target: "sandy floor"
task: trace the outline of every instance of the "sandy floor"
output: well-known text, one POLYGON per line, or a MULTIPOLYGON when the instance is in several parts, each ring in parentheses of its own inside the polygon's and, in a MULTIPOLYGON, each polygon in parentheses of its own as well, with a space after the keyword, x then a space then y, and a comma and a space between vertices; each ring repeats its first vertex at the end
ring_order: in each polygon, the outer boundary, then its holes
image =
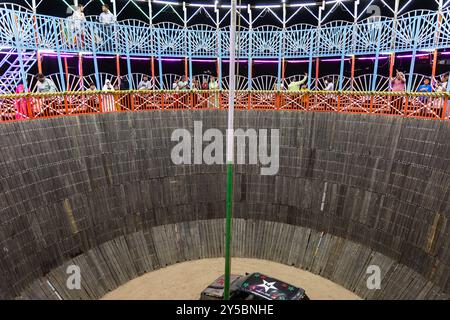
MULTIPOLYGON (((101 299, 112 300, 191 300, 199 299, 200 292, 224 272, 224 258, 208 259, 186 262, 170 266, 144 275, 129 282, 106 295, 101 299)), ((351 300, 360 299, 357 295, 326 279, 308 272, 290 266, 262 260, 234 258, 232 262, 232 274, 245 274, 245 272, 260 272, 300 287, 304 288, 311 300, 351 300)))

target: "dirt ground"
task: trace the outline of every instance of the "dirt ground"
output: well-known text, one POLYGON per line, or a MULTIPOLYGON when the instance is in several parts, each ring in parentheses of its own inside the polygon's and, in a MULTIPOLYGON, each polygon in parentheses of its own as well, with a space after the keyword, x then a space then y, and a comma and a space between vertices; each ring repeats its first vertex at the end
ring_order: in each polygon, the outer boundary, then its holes
MULTIPOLYGON (((206 259, 181 263, 148 273, 129 282, 104 296, 104 300, 197 300, 202 290, 224 273, 224 258, 206 259)), ((311 300, 356 300, 360 299, 357 295, 338 285, 324 278, 302 270, 281 264, 263 260, 236 258, 232 259, 232 274, 245 274, 245 272, 260 272, 294 285, 304 288, 311 300)))

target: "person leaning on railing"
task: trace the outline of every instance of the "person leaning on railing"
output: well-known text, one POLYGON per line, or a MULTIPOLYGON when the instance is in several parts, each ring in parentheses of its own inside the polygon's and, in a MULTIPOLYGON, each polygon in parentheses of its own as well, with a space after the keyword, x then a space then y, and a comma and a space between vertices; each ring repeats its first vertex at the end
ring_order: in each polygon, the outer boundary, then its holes
POLYGON ((50 79, 45 77, 42 73, 38 73, 36 76, 37 80, 38 80, 36 86, 36 91, 39 93, 49 93, 56 92, 58 91, 56 86, 54 82, 50 79))
MULTIPOLYGON (((37 81, 36 88, 36 92, 41 93, 52 93, 58 91, 56 86, 54 82, 50 79, 45 77, 41 72, 36 75, 37 81)), ((34 112, 40 114, 43 110, 45 113, 45 115, 50 115, 50 113, 56 109, 55 99, 51 98, 36 98, 34 106, 34 112)))
POLYGON ((306 73, 304 73, 304 75, 303 79, 299 81, 295 81, 291 82, 288 86, 288 91, 293 92, 299 92, 302 85, 305 84, 308 79, 308 74, 306 73))
POLYGON ((152 82, 150 81, 148 76, 145 75, 139 83, 138 86, 138 90, 152 90, 153 88, 152 82))
MULTIPOLYGON (((99 108, 99 98, 97 94, 92 94, 94 95, 89 95, 87 101, 88 99, 88 104, 89 108, 95 110, 93 111, 98 112, 99 108)), ((93 92, 97 91, 97 89, 95 83, 90 83, 89 88, 85 91, 89 92, 93 92)))
MULTIPOLYGON (((303 79, 302 79, 299 81, 294 81, 289 84, 287 90, 292 96, 292 93, 296 92, 299 93, 303 90, 301 89, 307 81, 308 79, 308 74, 306 73, 304 73, 303 79)), ((307 101, 304 99, 307 99, 306 95, 302 95, 301 98, 301 102, 302 106, 305 106, 307 101)), ((289 98, 292 100, 294 100, 298 97, 297 96, 296 94, 295 97, 290 96, 289 98)))

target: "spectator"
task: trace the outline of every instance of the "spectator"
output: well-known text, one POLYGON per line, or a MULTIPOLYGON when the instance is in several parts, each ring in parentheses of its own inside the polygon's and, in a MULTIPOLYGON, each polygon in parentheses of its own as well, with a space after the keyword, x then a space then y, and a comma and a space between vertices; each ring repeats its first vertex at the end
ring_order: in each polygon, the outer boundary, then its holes
POLYGON ((391 87, 393 92, 404 92, 405 90, 406 79, 404 73, 397 70, 396 71, 396 77, 393 79, 391 79, 391 87))
POLYGON ((324 82, 325 86, 324 91, 333 91, 334 89, 334 85, 333 81, 331 77, 326 77, 328 78, 325 78, 324 82))
POLYGON ((288 86, 288 91, 300 91, 300 86, 302 86, 306 82, 308 78, 308 74, 306 73, 304 73, 304 75, 303 79, 299 81, 295 81, 291 82, 288 86))
POLYGON ((209 85, 209 90, 213 90, 215 91, 209 98, 211 108, 212 107, 218 108, 219 106, 219 93, 216 91, 219 90, 219 86, 217 81, 215 77, 211 75, 209 85))
POLYGON ((123 91, 130 90, 129 84, 128 80, 126 76, 121 76, 120 79, 120 85, 116 85, 117 87, 116 91, 123 90, 123 91))
POLYGON ((433 91, 433 89, 430 83, 430 80, 428 79, 424 79, 423 84, 418 87, 418 92, 426 92, 428 93, 433 91))
POLYGON ((199 90, 201 89, 199 81, 196 79, 194 79, 192 85, 192 90, 199 90))
POLYGON ((90 83, 89 87, 86 91, 92 92, 93 91, 97 91, 97 89, 95 83, 90 83))
POLYGON ((176 78, 172 85, 172 90, 179 90, 179 85, 180 79, 178 78, 176 78))
POLYGON ((215 77, 211 75, 209 85, 209 90, 218 90, 219 88, 218 82, 217 81, 215 77))
POLYGON ((112 85, 110 80, 108 79, 107 78, 103 87, 103 91, 113 91, 114 89, 114 87, 112 85))
POLYGON ((77 44, 81 45, 84 32, 84 24, 86 20, 84 13, 84 9, 83 5, 78 5, 71 16, 69 18, 70 22, 71 20, 70 27, 71 31, 73 35, 75 44, 77 44))
MULTIPOLYGON (((117 84, 114 85, 114 90, 115 92, 113 96, 114 96, 114 107, 116 111, 120 111, 122 110, 120 100, 121 102, 121 96, 119 92, 119 91, 124 90, 129 90, 129 88, 125 89, 122 89, 122 81, 120 86, 117 84)), ((123 94, 122 97, 123 99, 122 100, 125 105, 126 105, 129 100, 126 98, 124 97, 128 96, 127 94, 123 94)))
MULTIPOLYGON (((106 112, 110 112, 114 111, 114 98, 112 94, 105 94, 103 97, 102 102, 103 100, 103 110, 106 112)), ((103 87, 103 91, 114 91, 115 89, 109 79, 106 79, 105 83, 103 87)))
MULTIPOLYGON (((447 74, 440 77, 440 81, 437 82, 436 87, 436 92, 440 93, 447 92, 448 82, 449 78, 448 74, 447 74)), ((435 106, 438 108, 442 109, 446 104, 446 98, 443 97, 443 98, 435 100, 435 106)), ((446 112, 445 116, 449 119, 450 113, 450 104, 447 104, 446 108, 446 112)))
POLYGON ((103 24, 107 24, 107 25, 115 23, 116 21, 114 14, 112 13, 111 12, 108 5, 106 4, 105 3, 102 7, 102 12, 99 17, 99 22, 103 24))
MULTIPOLYGON (((89 108, 96 111, 97 113, 99 110, 99 98, 97 94, 93 94, 88 96, 87 101, 88 102, 87 104, 89 108)), ((97 89, 95 83, 91 82, 93 83, 90 83, 89 88, 85 91, 89 92, 93 92, 97 91, 97 89)))
POLYGON ((139 82, 138 86, 138 90, 152 90, 153 86, 151 81, 150 81, 148 76, 146 75, 144 75, 142 80, 139 82))
MULTIPOLYGON (((24 97, 19 98, 15 99, 14 103, 16 112, 16 119, 23 119, 28 118, 28 112, 27 103, 28 99, 24 97)), ((25 91, 24 85, 21 82, 16 88, 16 94, 23 94, 25 91)))
MULTIPOLYGON (((429 93, 433 91, 433 89, 430 83, 430 79, 426 79, 428 78, 424 79, 423 84, 418 87, 418 92, 422 92, 429 93)), ((419 99, 420 102, 424 103, 428 103, 428 97, 422 96, 420 96, 419 99)))
POLYGON ((204 79, 203 80, 201 87, 202 90, 208 90, 209 86, 208 84, 208 80, 206 78, 204 79))
MULTIPOLYGON (((405 92, 406 88, 405 86, 406 82, 406 80, 405 75, 401 72, 397 70, 396 71, 396 77, 393 79, 391 79, 391 91, 394 92, 405 92)), ((402 96, 398 96, 400 97, 392 97, 393 101, 391 102, 393 102, 391 106, 394 110, 390 111, 393 112, 398 112, 398 110, 403 110, 404 97, 402 96)))
POLYGON ((56 92, 58 91, 56 86, 54 82, 50 79, 46 78, 43 74, 40 73, 36 75, 36 77, 38 81, 36 87, 37 92, 40 93, 47 93, 56 92))
POLYGON ((446 92, 447 90, 448 80, 449 76, 447 75, 442 75, 436 86, 436 92, 446 92))
MULTIPOLYGON (((274 83, 273 87, 273 91, 278 91, 278 83, 274 83)), ((285 85, 282 83, 280 83, 280 91, 286 90, 285 89, 285 85)))
MULTIPOLYGON (((33 112, 39 114, 41 113, 47 116, 51 116, 57 107, 57 98, 48 97, 46 98, 38 98, 34 101, 33 106, 33 112)), ((50 79, 45 77, 43 74, 40 73, 36 75, 37 80, 36 89, 37 93, 53 93, 58 91, 56 86, 54 82, 50 79)))
POLYGON ((181 80, 178 83, 178 89, 181 90, 187 90, 189 87, 189 81, 187 76, 183 76, 181 80))

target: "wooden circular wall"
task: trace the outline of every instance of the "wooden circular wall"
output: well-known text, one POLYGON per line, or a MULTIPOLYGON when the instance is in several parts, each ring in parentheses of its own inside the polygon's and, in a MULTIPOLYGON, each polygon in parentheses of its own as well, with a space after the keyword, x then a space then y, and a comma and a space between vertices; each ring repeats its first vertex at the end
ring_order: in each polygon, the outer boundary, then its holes
MULTIPOLYGON (((73 117, 0 124, 0 298, 57 298, 52 288, 63 298, 94 299, 141 274, 177 262, 223 255, 223 228, 225 212, 225 171, 223 165, 173 165, 169 156, 175 143, 170 140, 173 129, 185 128, 193 132, 193 121, 203 121, 203 129, 217 128, 225 132, 227 111, 206 111, 177 111, 125 113, 73 117), (65 269, 70 263, 80 266, 84 280, 82 290, 67 290, 65 269)), ((280 129, 280 170, 276 176, 261 176, 259 166, 236 165, 233 252, 236 256, 269 259, 312 271, 346 287, 364 298, 403 298, 448 299, 450 291, 449 207, 450 197, 450 123, 393 117, 273 111, 237 111, 235 124, 237 128, 280 129), (383 277, 382 290, 367 290, 365 270, 372 263, 381 267, 383 277)))

